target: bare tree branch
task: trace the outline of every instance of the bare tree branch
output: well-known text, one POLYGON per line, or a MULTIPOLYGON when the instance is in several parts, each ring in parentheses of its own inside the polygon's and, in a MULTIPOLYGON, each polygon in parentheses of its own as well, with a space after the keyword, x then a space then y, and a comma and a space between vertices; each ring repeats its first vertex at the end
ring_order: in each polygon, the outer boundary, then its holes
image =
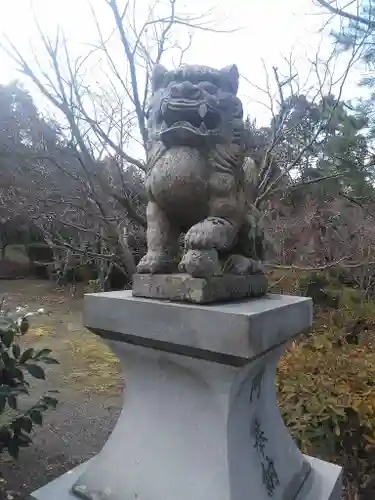
MULTIPOLYGON (((362 16, 349 13, 344 10, 345 8, 341 9, 334 6, 334 2, 330 1, 322 0, 316 0, 320 5, 326 9, 331 13, 339 16, 354 22, 363 24, 372 29, 375 28, 375 22, 368 18, 362 16)), ((348 5, 351 5, 351 1, 348 5)))

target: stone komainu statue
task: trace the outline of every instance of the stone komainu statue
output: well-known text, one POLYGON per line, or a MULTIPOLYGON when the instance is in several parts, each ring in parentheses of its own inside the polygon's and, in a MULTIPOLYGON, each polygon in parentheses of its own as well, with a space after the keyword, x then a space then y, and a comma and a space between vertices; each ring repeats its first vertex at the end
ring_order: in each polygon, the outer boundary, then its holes
POLYGON ((147 211, 147 237, 148 251, 138 265, 138 273, 171 273, 176 271, 185 272, 197 277, 206 277, 223 273, 252 274, 260 271, 259 261, 262 257, 262 237, 252 226, 252 214, 246 198, 245 165, 246 145, 242 103, 237 96, 239 73, 235 65, 218 70, 203 66, 186 66, 174 71, 167 71, 163 66, 157 65, 154 70, 152 80, 152 95, 148 112, 149 143, 148 152, 148 171, 146 184, 149 200, 147 211), (181 233, 185 233, 185 249, 181 259, 179 241, 181 233))

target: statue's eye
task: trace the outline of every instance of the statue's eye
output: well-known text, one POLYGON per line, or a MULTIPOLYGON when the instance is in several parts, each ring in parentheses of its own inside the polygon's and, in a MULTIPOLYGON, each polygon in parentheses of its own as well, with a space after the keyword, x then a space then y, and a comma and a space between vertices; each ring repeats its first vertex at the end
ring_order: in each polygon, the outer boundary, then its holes
POLYGON ((202 88, 207 92, 214 95, 215 94, 218 92, 218 87, 211 83, 206 81, 202 82, 200 82, 199 85, 202 88))
POLYGON ((234 107, 233 116, 236 118, 242 118, 243 116, 243 108, 242 104, 238 99, 234 107))

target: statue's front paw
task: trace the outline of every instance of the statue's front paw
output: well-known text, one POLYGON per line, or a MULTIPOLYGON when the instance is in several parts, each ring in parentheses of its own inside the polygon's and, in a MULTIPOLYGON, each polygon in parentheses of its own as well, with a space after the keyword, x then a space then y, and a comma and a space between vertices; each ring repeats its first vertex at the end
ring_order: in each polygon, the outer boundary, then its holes
POLYGON ((137 268, 137 272, 141 274, 154 274, 171 273, 177 271, 177 262, 170 255, 161 253, 153 252, 149 252, 139 261, 137 268))
POLYGON ((250 275, 263 273, 264 271, 263 267, 260 261, 257 261, 243 256, 234 254, 229 256, 223 267, 224 274, 225 273, 243 275, 250 275))
POLYGON ((189 229, 185 236, 185 245, 187 249, 210 249, 214 248, 218 250, 225 250, 229 248, 233 245, 236 234, 232 225, 223 219, 212 217, 196 224, 189 229))
POLYGON ((194 277, 203 278, 221 274, 221 268, 217 251, 213 249, 209 250, 188 250, 185 254, 179 265, 179 271, 187 273, 194 277))

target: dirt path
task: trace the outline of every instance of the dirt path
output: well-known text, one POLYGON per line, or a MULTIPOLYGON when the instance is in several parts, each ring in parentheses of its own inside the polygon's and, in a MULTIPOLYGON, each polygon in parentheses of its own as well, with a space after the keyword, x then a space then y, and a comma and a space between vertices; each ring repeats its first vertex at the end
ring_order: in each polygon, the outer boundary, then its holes
POLYGON ((27 494, 71 468, 94 455, 103 446, 117 419, 121 406, 121 395, 123 383, 118 361, 107 346, 82 326, 82 309, 83 291, 79 289, 74 297, 69 296, 69 290, 56 289, 53 284, 37 280, 16 280, 14 281, 0 281, 0 297, 4 297, 8 306, 28 305, 31 310, 44 307, 47 314, 34 320, 28 333, 23 340, 25 345, 40 348, 47 347, 53 350, 53 356, 59 360, 60 366, 52 365, 47 371, 47 381, 34 385, 33 397, 37 397, 49 389, 58 389, 60 402, 57 409, 46 415, 44 426, 38 429, 31 447, 22 451, 20 458, 16 463, 6 458, 0 458, 0 471, 9 489, 22 494, 22 500, 28 498, 27 494))

